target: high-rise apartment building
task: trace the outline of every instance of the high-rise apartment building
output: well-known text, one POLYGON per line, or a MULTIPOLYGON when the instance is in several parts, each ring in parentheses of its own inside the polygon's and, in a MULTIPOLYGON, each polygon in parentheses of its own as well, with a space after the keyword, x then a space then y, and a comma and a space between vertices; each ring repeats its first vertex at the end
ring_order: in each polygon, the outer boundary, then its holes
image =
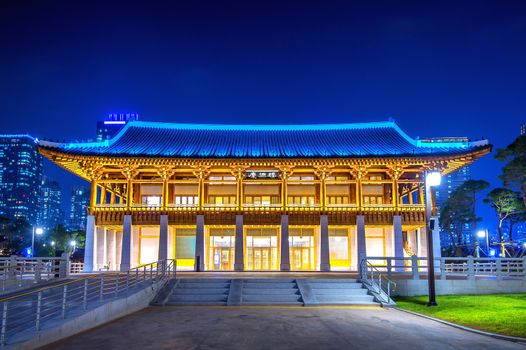
POLYGON ((42 158, 37 149, 36 144, 37 140, 28 135, 0 135, 0 216, 6 217, 11 219, 24 217, 32 224, 36 223, 39 210, 39 200, 42 177, 42 158))

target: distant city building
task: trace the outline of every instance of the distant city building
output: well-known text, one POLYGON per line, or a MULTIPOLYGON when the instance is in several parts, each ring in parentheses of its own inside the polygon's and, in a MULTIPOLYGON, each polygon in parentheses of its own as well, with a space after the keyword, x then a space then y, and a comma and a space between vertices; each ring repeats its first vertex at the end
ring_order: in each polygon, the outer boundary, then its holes
MULTIPOLYGON (((437 207, 439 211, 453 191, 455 191, 458 187, 471 178, 469 165, 462 168, 442 178, 442 182, 435 192, 437 207)), ((424 140, 423 141, 439 143, 460 142, 464 142, 467 144, 469 141, 467 137, 449 137, 445 138, 440 138, 424 140)), ((473 230, 472 225, 468 223, 463 229, 463 241, 467 244, 473 244, 473 230)), ((441 232, 441 247, 449 247, 451 244, 451 237, 445 232, 441 232)))
POLYGON ((90 195, 90 191, 88 187, 82 186, 77 186, 73 188, 71 195, 70 209, 69 220, 69 229, 74 230, 84 230, 85 228, 87 217, 87 208, 89 205, 90 195))
POLYGON ((131 121, 135 121, 139 120, 139 113, 111 113, 103 120, 97 122, 97 141, 103 141, 111 138, 117 134, 127 123, 131 121))
POLYGON ((524 123, 523 125, 522 123, 520 130, 520 134, 521 136, 526 134, 526 123, 524 123))
POLYGON ((41 187, 40 204, 40 208, 37 222, 39 226, 47 230, 51 230, 60 224, 64 224, 64 213, 62 209, 62 191, 59 183, 45 176, 44 175, 41 187))
POLYGON ((42 158, 37 149, 36 144, 37 140, 28 135, 0 135, 0 216, 6 217, 12 219, 21 217, 25 218, 32 224, 36 223, 39 210, 39 200, 42 177, 42 158))

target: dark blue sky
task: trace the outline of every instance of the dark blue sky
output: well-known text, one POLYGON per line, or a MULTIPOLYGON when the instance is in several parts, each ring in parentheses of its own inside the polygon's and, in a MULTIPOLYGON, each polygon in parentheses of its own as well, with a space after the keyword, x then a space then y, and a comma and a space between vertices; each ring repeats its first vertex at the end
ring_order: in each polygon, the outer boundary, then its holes
MULTIPOLYGON (((526 120, 526 1, 359 1, 175 1, 167 2, 145 1, 141 4, 105 1, 31 1, 5 0, 0 2, 0 109, 2 133, 26 132, 39 137, 59 139, 88 139, 94 137, 96 120, 111 112, 139 112, 144 120, 159 121, 231 123, 303 123, 356 122, 386 120, 391 116, 412 136, 428 137, 451 136, 487 137, 497 147, 504 147, 518 135, 520 124, 526 120)), ((486 179, 497 185, 501 164, 489 156, 473 166, 473 177, 486 179)), ((48 169, 56 178, 65 174, 48 165, 48 169)), ((484 211, 489 226, 492 213, 489 209, 484 211)), ((76 181, 69 175, 64 185, 69 186, 76 181)))

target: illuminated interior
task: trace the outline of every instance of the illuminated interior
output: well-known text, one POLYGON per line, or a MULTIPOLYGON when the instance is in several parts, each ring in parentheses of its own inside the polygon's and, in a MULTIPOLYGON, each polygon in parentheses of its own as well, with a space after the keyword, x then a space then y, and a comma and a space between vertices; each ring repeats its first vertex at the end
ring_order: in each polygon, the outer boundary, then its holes
POLYGON ((220 227, 209 227, 207 231, 207 261, 206 266, 208 270, 216 271, 227 270, 234 270, 235 244, 235 227, 225 226, 220 227))
POLYGON ((260 271, 279 270, 279 227, 249 227, 245 229, 245 243, 246 247, 245 252, 245 270, 258 270, 260 271))
POLYGON ((290 260, 291 270, 302 271, 309 271, 316 270, 316 240, 317 238, 316 227, 300 226, 289 227, 289 238, 290 260))

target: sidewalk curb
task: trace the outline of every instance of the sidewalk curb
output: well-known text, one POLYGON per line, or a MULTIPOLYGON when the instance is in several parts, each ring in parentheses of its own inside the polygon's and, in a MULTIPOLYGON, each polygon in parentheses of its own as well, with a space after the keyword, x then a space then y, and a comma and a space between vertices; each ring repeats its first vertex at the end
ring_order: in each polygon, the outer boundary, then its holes
POLYGON ((458 324, 443 320, 422 314, 416 312, 403 309, 397 307, 393 307, 393 309, 410 314, 441 323, 447 325, 466 331, 467 331, 481 335, 487 336, 498 339, 512 342, 519 343, 526 346, 526 338, 508 336, 487 332, 460 325, 458 324))

